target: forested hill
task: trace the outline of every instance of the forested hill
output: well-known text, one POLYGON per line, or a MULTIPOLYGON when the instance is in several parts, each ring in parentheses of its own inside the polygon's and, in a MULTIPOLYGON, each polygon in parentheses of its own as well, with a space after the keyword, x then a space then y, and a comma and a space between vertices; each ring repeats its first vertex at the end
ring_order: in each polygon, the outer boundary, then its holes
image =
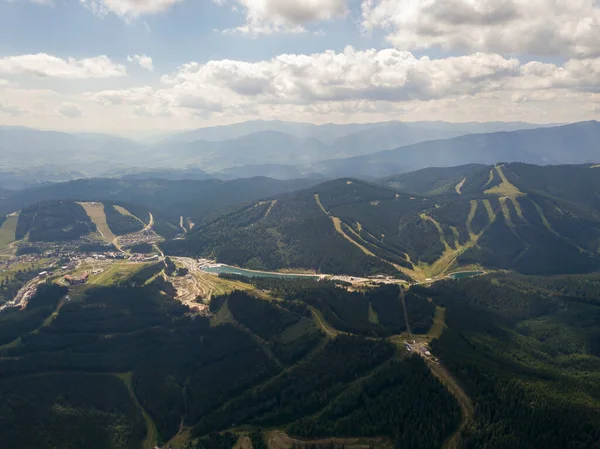
POLYGON ((54 201, 37 204, 26 208, 21 211, 19 215, 15 235, 15 239, 20 240, 26 238, 31 242, 38 242, 43 241, 47 242, 70 241, 76 240, 89 234, 96 231, 96 226, 88 216, 85 210, 80 204, 70 201, 54 201))
POLYGON ((482 164, 470 164, 453 167, 432 167, 386 177, 380 180, 381 184, 395 189, 400 191, 422 195, 441 195, 446 194, 463 193, 474 188, 481 193, 481 187, 488 179, 488 174, 492 167, 482 164), (484 179, 481 185, 474 181, 484 179), (462 179, 465 179, 465 183, 461 185, 462 179))
POLYGON ((249 201, 305 188, 314 185, 316 181, 306 179, 285 181, 261 177, 228 181, 212 180, 167 180, 155 178, 122 180, 111 178, 82 179, 68 182, 46 185, 6 194, 0 204, 0 214, 12 213, 30 205, 45 201, 69 199, 80 201, 111 201, 136 204, 177 217, 181 215, 196 219, 211 210, 240 202, 249 201))
POLYGON ((365 198, 379 198, 382 192, 393 198, 395 193, 387 189, 357 181, 356 188, 349 190, 344 188, 346 180, 327 183, 314 188, 284 195, 275 199, 250 203, 197 225, 184 239, 163 244, 164 250, 174 254, 216 257, 219 261, 259 269, 306 268, 325 273, 352 274, 361 276, 380 273, 402 275, 396 268, 350 242, 344 232, 336 229, 337 225, 319 203, 319 192, 328 198, 335 198, 337 202, 360 201, 365 198))
POLYGON ((477 265, 539 274, 585 272, 600 268, 600 204, 598 199, 600 172, 594 165, 542 167, 516 163, 493 166, 471 166, 439 170, 437 176, 401 177, 404 189, 428 191, 428 196, 406 193, 355 179, 339 179, 303 191, 256 203, 250 203, 201 224, 182 241, 164 244, 165 250, 178 254, 213 256, 222 262, 257 268, 278 268, 299 267, 334 273, 361 274, 389 271, 389 264, 406 275, 419 279, 441 275, 463 266, 477 265), (357 267, 347 261, 349 254, 360 263, 357 267))

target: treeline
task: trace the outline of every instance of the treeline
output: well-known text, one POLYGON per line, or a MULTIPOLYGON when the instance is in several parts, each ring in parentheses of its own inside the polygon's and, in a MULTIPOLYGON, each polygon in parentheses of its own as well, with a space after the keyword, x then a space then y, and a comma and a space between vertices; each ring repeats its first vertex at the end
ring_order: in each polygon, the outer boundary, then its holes
POLYGON ((114 204, 110 203, 103 203, 107 223, 112 233, 118 236, 124 235, 141 231, 144 227, 144 224, 138 219, 131 215, 123 214, 117 210, 114 204))

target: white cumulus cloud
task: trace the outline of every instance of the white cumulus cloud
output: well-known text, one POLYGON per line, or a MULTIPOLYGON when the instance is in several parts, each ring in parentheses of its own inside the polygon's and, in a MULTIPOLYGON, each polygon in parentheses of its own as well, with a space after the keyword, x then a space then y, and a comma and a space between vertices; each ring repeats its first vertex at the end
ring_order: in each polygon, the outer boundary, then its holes
POLYGON ((449 50, 477 51, 516 54, 559 55, 578 58, 600 56, 600 3, 596 0, 362 0, 363 25, 366 30, 381 28, 388 32, 388 40, 399 49, 423 49, 439 47, 449 50))
POLYGON ((314 120, 316 116, 376 118, 382 120, 410 113, 412 119, 444 119, 444 115, 463 120, 539 120, 552 112, 553 121, 568 121, 567 116, 589 119, 600 96, 600 58, 570 59, 560 65, 534 61, 523 63, 517 59, 492 53, 478 53, 443 58, 417 57, 413 53, 392 48, 363 50, 348 47, 342 52, 327 51, 313 54, 283 54, 263 61, 214 60, 203 63, 192 62, 182 65, 174 73, 161 77, 162 85, 85 93, 85 99, 142 117, 174 117, 181 119, 192 117, 232 117, 236 116, 314 120))
POLYGON ((146 86, 142 87, 120 90, 108 90, 97 92, 90 92, 83 95, 85 97, 103 105, 117 105, 121 104, 140 105, 146 104, 153 94, 154 90, 152 87, 146 86))
POLYGON ((70 79, 103 78, 122 76, 126 75, 126 68, 122 65, 114 63, 108 57, 103 55, 91 58, 80 59, 70 58, 64 59, 44 53, 34 54, 16 56, 0 57, 0 73, 11 75, 33 75, 42 77, 46 77, 70 79))
MULTIPOLYGON (((295 33, 305 31, 304 25, 314 22, 331 20, 345 15, 347 11, 346 0, 232 0, 245 12, 246 24, 230 31, 255 34, 270 34, 276 32, 290 32, 295 33)), ((221 5, 226 4, 226 0, 212 0, 216 3, 221 5)))
POLYGON ((137 64, 142 68, 148 70, 148 71, 152 71, 154 70, 152 58, 146 55, 131 55, 127 57, 127 59, 130 63, 137 64))
POLYGON ((403 101, 419 99, 429 99, 475 92, 496 88, 505 78, 519 75, 520 64, 518 60, 505 58, 498 55, 478 53, 471 55, 441 59, 417 58, 411 53, 391 49, 358 51, 348 46, 341 54, 330 51, 309 55, 280 55, 270 60, 251 63, 240 61, 223 60, 211 61, 205 64, 190 63, 181 67, 177 73, 163 78, 163 82, 177 89, 204 91, 206 97, 224 98, 228 101, 248 101, 270 103, 305 104, 323 101, 366 100, 403 101))

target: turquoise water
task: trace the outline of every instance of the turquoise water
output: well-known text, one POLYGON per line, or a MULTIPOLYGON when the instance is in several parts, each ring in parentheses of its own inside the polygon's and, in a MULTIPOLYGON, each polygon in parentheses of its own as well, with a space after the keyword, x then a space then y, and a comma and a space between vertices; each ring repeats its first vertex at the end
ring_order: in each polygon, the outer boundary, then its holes
POLYGON ((318 276, 276 273, 249 270, 224 265, 217 267, 206 267, 201 270, 209 273, 213 273, 222 274, 220 273, 234 274, 249 277, 256 277, 279 278, 293 279, 297 278, 313 280, 317 280, 320 278, 318 276))
POLYGON ((472 271, 468 272, 460 272, 451 274, 448 276, 454 279, 460 279, 472 277, 480 275, 485 273, 482 271, 472 271))

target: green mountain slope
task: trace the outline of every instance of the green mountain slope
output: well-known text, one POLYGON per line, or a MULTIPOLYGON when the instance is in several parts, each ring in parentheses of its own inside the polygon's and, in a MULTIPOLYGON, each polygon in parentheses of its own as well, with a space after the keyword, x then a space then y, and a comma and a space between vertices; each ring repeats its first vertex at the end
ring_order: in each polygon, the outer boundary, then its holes
POLYGON ((52 202, 46 202, 25 208, 19 213, 15 236, 18 241, 25 238, 32 242, 72 241, 96 231, 96 227, 90 219, 82 206, 72 201, 56 201, 52 202))
POLYGON ((501 274, 465 280, 441 282, 426 290, 434 302, 446 308, 446 329, 439 340, 433 341, 432 350, 457 377, 474 403, 475 415, 463 433, 463 447, 580 448, 597 448, 600 440, 600 421, 597 411, 600 404, 599 375, 600 357, 600 322, 599 279, 597 275, 548 277, 539 278, 501 274))
POLYGON ((430 195, 408 194, 354 179, 341 179, 269 201, 249 204, 201 223, 181 241, 165 245, 165 250, 178 254, 211 256, 222 262, 263 269, 298 267, 325 272, 361 275, 379 272, 390 273, 389 266, 415 279, 423 279, 446 274, 461 267, 476 266, 516 270, 523 273, 542 274, 588 272, 600 267, 600 201, 598 196, 600 172, 588 165, 574 166, 539 167, 525 164, 508 164, 495 166, 472 166, 431 170, 415 175, 402 175, 386 182, 430 195), (553 187, 552 180, 559 179, 564 189, 553 187))
MULTIPOLYGON (((219 261, 258 269, 305 268, 326 273, 345 273, 363 276, 377 273, 400 274, 397 269, 350 242, 343 233, 338 231, 332 219, 320 206, 315 194, 323 189, 318 188, 285 195, 274 200, 256 202, 202 223, 197 224, 184 240, 168 242, 163 245, 164 250, 173 254, 216 257, 219 261)), ((373 186, 374 191, 378 191, 382 188, 373 186)), ((395 193, 388 191, 389 195, 393 197, 395 193)))

